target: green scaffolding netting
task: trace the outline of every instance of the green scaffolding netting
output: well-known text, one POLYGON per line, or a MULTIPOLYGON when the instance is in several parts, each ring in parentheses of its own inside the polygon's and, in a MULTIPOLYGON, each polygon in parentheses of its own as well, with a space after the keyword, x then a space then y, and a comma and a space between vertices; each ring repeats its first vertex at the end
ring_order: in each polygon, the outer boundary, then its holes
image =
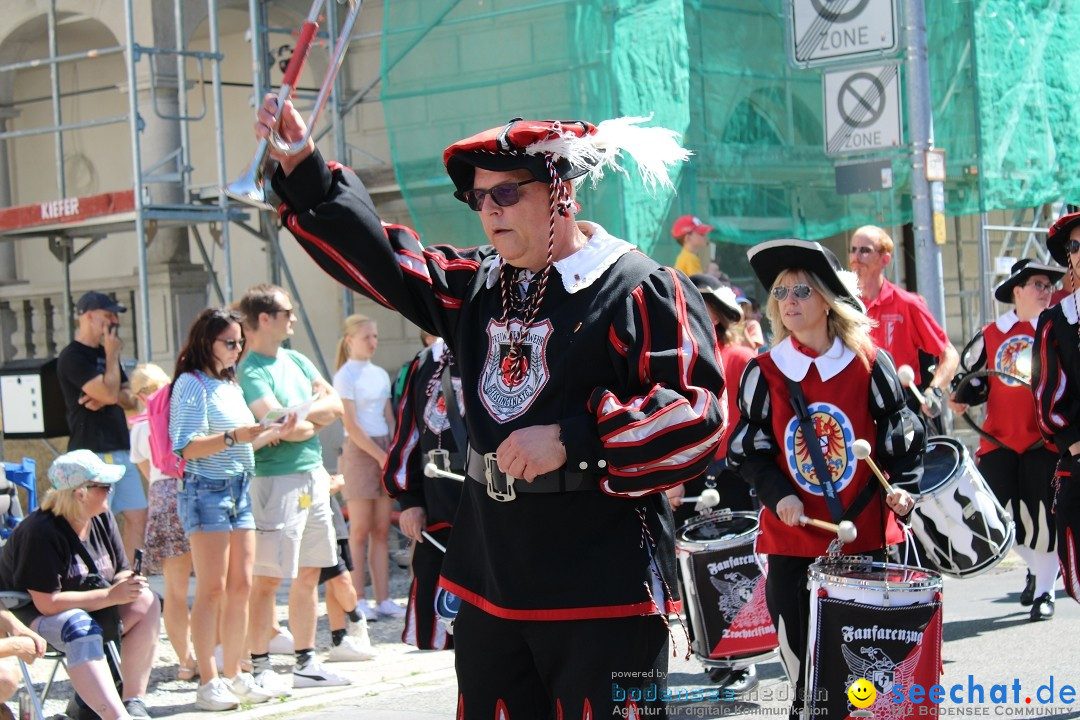
MULTIPOLYGON (((795 69, 786 59, 786 0, 385 0, 382 94, 395 170, 416 226, 426 241, 470 245, 483 241, 475 217, 454 199, 441 163, 441 152, 449 143, 517 116, 599 120, 622 115, 654 115, 654 123, 680 131, 694 156, 678 176, 678 192, 649 193, 631 178, 611 177, 582 194, 583 217, 595 220, 663 262, 671 262, 678 249, 667 232, 677 215, 692 212, 717 228, 712 234, 724 257, 743 260, 741 246, 775 237, 825 238, 865 223, 895 225, 911 221, 909 158, 903 148, 867 157, 891 162, 895 184, 889 190, 838 195, 835 166, 853 159, 827 157, 824 147, 822 69, 795 69)), ((1080 174, 1074 172, 1080 141, 1076 109, 1080 81, 1071 70, 1072 39, 1080 29, 1080 0, 926 0, 935 145, 948 151, 946 210, 949 216, 1033 206, 1060 198, 1080 199, 1080 174)))

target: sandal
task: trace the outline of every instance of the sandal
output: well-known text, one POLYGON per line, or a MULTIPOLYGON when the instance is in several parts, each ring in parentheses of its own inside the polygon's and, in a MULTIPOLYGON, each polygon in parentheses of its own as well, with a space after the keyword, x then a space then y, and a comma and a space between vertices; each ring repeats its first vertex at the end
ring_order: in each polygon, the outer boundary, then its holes
POLYGON ((192 659, 191 665, 179 664, 177 672, 177 679, 181 681, 193 681, 199 678, 199 673, 197 664, 192 659))

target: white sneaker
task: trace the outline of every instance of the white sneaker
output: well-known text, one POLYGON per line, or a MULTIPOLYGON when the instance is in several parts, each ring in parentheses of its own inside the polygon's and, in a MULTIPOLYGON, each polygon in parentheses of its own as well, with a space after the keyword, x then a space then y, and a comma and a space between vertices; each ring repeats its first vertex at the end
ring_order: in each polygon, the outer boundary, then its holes
POLYGON ((342 639, 341 644, 331 647, 326 658, 328 662, 344 662, 373 660, 376 656, 375 652, 369 647, 362 647, 361 643, 352 637, 347 636, 342 639))
POLYGON ((361 613, 361 618, 359 622, 352 622, 346 619, 347 631, 347 636, 354 638, 361 648, 371 648, 371 642, 366 618, 361 613))
POLYGON ((195 705, 199 710, 220 711, 230 710, 239 707, 240 701, 227 684, 221 677, 216 677, 209 682, 198 687, 195 705))
POLYGON ((294 666, 293 673, 293 688, 343 686, 352 684, 352 680, 327 669, 320 662, 313 661, 303 668, 294 666))
POLYGON ((395 603, 389 597, 375 607, 375 612, 381 617, 398 618, 402 617, 406 614, 406 610, 395 603))
MULTIPOLYGON (((223 667, 224 663, 223 658, 223 648, 220 644, 215 647, 215 656, 216 668, 219 673, 223 672, 223 667)), ((251 672, 253 668, 251 659, 248 657, 242 657, 240 663, 240 670, 243 672, 251 672)))
POLYGON ((287 627, 281 627, 277 633, 270 639, 268 650, 269 654, 277 654, 292 655, 294 652, 294 639, 287 627))
POLYGON ((230 681, 229 680, 233 694, 243 702, 247 702, 256 704, 265 702, 273 698, 273 694, 258 684, 250 673, 241 672, 230 681))
POLYGON ((377 621, 379 616, 373 608, 368 603, 365 598, 359 598, 356 610, 366 621, 371 622, 377 621))
POLYGON ((271 669, 254 675, 255 682, 274 697, 279 697, 283 696, 288 697, 292 696, 292 690, 284 676, 278 674, 271 669))

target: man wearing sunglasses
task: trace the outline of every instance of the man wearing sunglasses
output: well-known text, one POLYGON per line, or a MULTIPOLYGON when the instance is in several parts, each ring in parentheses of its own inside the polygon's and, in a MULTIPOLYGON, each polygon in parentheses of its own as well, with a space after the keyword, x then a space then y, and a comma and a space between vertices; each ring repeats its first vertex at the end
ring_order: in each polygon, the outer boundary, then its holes
MULTIPOLYGON (((854 230, 849 249, 849 266, 858 276, 861 298, 866 305, 868 316, 878 324, 870 330, 874 344, 891 352, 897 367, 909 365, 915 373, 915 385, 923 389, 928 402, 921 409, 928 418, 939 417, 951 381, 959 363, 959 355, 946 334, 920 297, 897 286, 885 278, 884 271, 891 260, 894 247, 893 239, 880 227, 869 225, 854 230), (919 356, 920 350, 937 358, 936 368, 928 382, 922 375, 919 356)), ((909 392, 909 404, 916 412, 921 407, 909 392)), ((940 425, 931 432, 941 433, 940 425)))
MULTIPOLYGON (((306 251, 340 282, 399 311, 422 328, 443 337, 460 363, 470 447, 463 493, 439 584, 463 600, 454 628, 460 718, 611 716, 632 704, 662 713, 668 653, 667 613, 678 610, 672 515, 662 491, 704 472, 723 428, 723 411, 716 395, 724 389, 711 324, 701 296, 682 274, 659 265, 594 223, 578 221, 578 184, 616 169, 621 150, 634 157, 647 182, 670 183, 667 167, 687 157, 669 130, 640 127, 638 118, 599 123, 515 120, 448 146, 442 157, 458 198, 474 210, 490 245, 463 250, 448 246, 422 247, 411 229, 381 224, 366 191, 352 172, 328 166, 310 143, 299 155, 283 158, 273 183, 283 200, 282 218, 306 251)), ((299 138, 305 123, 288 103, 277 128, 286 137, 299 138)), ((259 113, 256 134, 266 136, 277 106, 269 95, 259 113)))
POLYGON ((128 561, 132 562, 134 550, 144 544, 148 505, 140 474, 129 456, 130 439, 124 410, 136 408, 136 400, 130 389, 127 376, 121 365, 123 342, 119 336, 120 315, 128 309, 106 294, 90 290, 78 300, 76 307, 78 325, 72 342, 58 356, 57 373, 65 403, 70 436, 68 446, 70 450, 87 449, 96 453, 104 462, 125 467, 127 471, 118 484, 110 505, 113 513, 123 518, 122 540, 128 561))

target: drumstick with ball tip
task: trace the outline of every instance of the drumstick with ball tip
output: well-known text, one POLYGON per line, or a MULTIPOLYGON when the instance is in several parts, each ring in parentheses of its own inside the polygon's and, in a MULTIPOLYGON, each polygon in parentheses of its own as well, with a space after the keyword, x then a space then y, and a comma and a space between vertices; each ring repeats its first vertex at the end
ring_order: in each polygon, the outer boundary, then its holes
POLYGON ((720 496, 717 490, 711 488, 707 488, 698 496, 685 497, 681 499, 683 503, 688 503, 692 502, 697 503, 706 508, 716 507, 720 501, 720 496))
POLYGON ((915 375, 913 369, 908 365, 902 365, 897 368, 897 374, 899 379, 904 387, 912 392, 921 405, 928 405, 927 399, 922 393, 914 384, 915 375))
POLYGON ((871 447, 868 441, 864 439, 858 439, 852 445, 852 452, 856 459, 865 460, 868 464, 884 488, 888 495, 893 495, 895 490, 878 467, 871 457, 871 447))
POLYGON ((849 521, 841 521, 838 525, 833 523, 809 517, 805 515, 800 515, 799 522, 804 525, 809 525, 835 533, 842 542, 849 543, 854 542, 857 536, 857 530, 853 523, 849 521))
POLYGON ((464 482, 465 476, 449 472, 438 468, 436 464, 432 462, 428 462, 425 466, 424 471, 425 476, 432 478, 440 477, 455 480, 460 482, 464 482))

